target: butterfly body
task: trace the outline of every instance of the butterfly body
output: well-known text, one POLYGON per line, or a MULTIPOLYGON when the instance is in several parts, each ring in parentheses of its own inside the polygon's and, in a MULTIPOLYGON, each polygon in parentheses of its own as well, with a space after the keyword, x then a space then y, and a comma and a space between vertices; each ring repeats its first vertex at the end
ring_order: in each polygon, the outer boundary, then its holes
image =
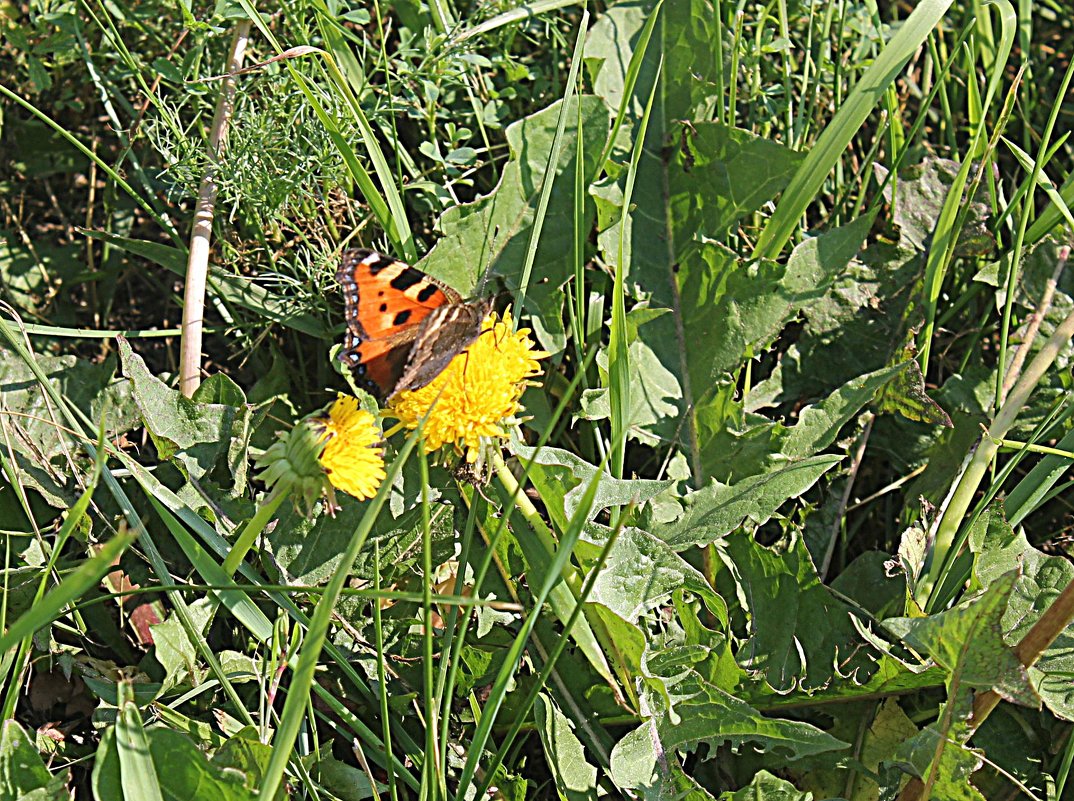
POLYGON ((470 346, 480 335, 482 323, 491 309, 491 300, 464 301, 458 292, 405 263, 370 250, 356 249, 344 252, 337 277, 344 291, 347 334, 339 359, 352 368, 361 386, 382 401, 401 391, 418 389, 430 383, 456 356, 470 346))

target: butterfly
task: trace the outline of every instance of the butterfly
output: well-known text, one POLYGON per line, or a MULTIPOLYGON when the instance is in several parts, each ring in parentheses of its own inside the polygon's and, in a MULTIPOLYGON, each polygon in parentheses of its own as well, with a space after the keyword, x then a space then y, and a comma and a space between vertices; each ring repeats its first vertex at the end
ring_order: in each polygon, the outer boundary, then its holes
POLYGON ((354 249, 344 252, 337 275, 344 292, 347 333, 339 359, 353 369, 360 386, 382 401, 401 391, 418 389, 428 384, 445 369, 454 357, 467 349, 480 336, 482 323, 492 308, 492 299, 464 301, 458 292, 406 263, 367 249, 354 249))

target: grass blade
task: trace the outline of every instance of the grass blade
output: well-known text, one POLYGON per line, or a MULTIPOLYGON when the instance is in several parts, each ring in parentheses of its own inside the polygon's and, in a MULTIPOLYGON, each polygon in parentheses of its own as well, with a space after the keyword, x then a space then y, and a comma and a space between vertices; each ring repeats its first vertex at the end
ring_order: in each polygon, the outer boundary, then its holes
POLYGON ((390 495, 395 480, 416 444, 421 433, 420 426, 408 439, 389 469, 376 495, 369 504, 350 539, 339 563, 316 606, 298 657, 277 731, 272 744, 274 750, 260 782, 260 797, 265 799, 273 798, 280 786, 306 712, 314 674, 317 669, 333 612, 341 591, 356 558, 371 530, 374 521, 390 495))
POLYGON ((5 652, 24 638, 45 627, 60 616, 65 608, 97 584, 106 573, 113 569, 115 560, 137 539, 131 532, 121 532, 111 539, 93 556, 83 562, 62 580, 57 587, 48 593, 15 621, 0 638, 0 653, 5 652))
POLYGON ((120 704, 115 726, 115 734, 121 780, 124 797, 133 801, 163 801, 163 796, 138 707, 130 695, 130 688, 124 681, 118 685, 120 704))
POLYGON ((806 209, 815 199, 828 176, 842 157, 848 146, 876 105, 884 99, 887 88, 898 76, 904 66, 946 13, 952 0, 925 0, 918 4, 870 67, 865 72, 820 136, 786 188, 774 212, 762 230, 753 251, 753 257, 775 259, 793 235, 806 209))

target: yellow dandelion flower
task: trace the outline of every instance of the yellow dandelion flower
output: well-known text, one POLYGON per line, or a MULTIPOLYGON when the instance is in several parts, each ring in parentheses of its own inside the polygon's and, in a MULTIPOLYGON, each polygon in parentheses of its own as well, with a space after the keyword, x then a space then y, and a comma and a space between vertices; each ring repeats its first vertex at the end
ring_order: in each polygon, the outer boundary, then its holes
POLYGON ((259 477, 270 489, 276 487, 304 500, 308 509, 324 494, 329 497, 329 508, 335 507, 333 486, 362 500, 372 497, 385 477, 382 449, 378 446, 381 436, 373 415, 361 409, 356 398, 340 395, 329 409, 328 418, 308 417, 280 437, 257 461, 262 471, 259 477))
POLYGON ((358 399, 340 394, 329 410, 329 418, 316 421, 323 428, 325 445, 319 460, 333 486, 359 499, 367 499, 374 496, 379 486, 386 476, 382 450, 379 446, 381 435, 370 412, 360 408, 358 399))
POLYGON ((457 451, 465 453, 468 462, 477 461, 482 439, 507 438, 510 427, 517 424, 515 416, 521 407, 519 401, 524 389, 541 371, 538 360, 551 354, 536 349, 527 329, 514 330, 513 322, 508 313, 501 319, 494 312, 483 323, 481 336, 464 352, 460 354, 429 384, 416 390, 399 392, 391 399, 387 412, 409 429, 416 428, 426 416, 424 431, 426 452, 431 452, 447 444, 453 444, 457 451))

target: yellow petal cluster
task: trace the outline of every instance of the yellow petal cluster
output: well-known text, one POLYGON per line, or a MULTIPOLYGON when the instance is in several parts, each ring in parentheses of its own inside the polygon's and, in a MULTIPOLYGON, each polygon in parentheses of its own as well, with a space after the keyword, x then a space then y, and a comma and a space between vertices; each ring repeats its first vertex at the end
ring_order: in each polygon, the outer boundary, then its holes
POLYGON ((465 454, 468 462, 477 461, 482 439, 507 438, 510 426, 517 424, 515 416, 521 407, 519 401, 525 387, 542 372, 538 360, 547 357, 548 353, 536 349, 527 329, 515 330, 509 313, 500 318, 494 313, 484 320, 481 336, 464 352, 460 354, 429 384, 416 390, 400 392, 391 399, 386 413, 396 418, 407 428, 414 429, 428 416, 424 424, 425 449, 429 453, 449 443, 465 454))
POLYGON ((324 450, 318 459, 330 482, 334 487, 360 499, 372 498, 386 475, 384 468, 383 451, 380 445, 381 434, 371 413, 360 408, 358 399, 340 394, 330 408, 328 419, 320 419, 315 422, 323 429, 324 450))

